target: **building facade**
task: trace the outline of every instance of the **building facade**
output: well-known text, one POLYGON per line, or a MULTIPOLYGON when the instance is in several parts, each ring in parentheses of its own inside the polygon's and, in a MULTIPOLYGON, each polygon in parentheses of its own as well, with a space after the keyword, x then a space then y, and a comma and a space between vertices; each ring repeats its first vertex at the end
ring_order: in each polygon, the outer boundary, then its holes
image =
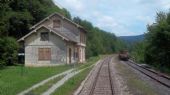
POLYGON ((28 66, 32 66, 53 65, 64 64, 81 63, 85 62, 85 57, 86 37, 86 33, 85 29, 81 26, 75 23, 61 15, 57 13, 55 13, 47 17, 41 21, 30 28, 31 32, 26 35, 18 40, 19 43, 23 43, 24 44, 25 52, 25 65, 28 66))

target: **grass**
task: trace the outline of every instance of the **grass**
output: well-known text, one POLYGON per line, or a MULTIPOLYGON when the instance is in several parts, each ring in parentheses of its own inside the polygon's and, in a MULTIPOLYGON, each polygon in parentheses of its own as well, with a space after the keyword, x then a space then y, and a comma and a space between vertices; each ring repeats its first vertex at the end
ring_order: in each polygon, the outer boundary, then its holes
POLYGON ((90 68, 88 68, 76 75, 70 79, 63 85, 55 91, 52 95, 72 95, 73 92, 78 88, 82 81, 83 81, 90 71, 92 67, 90 68))
MULTIPOLYGON (((79 87, 81 83, 86 77, 89 73, 92 68, 91 66, 90 68, 88 68, 76 75, 70 79, 63 85, 56 90, 53 94, 54 95, 72 95, 73 92, 79 87)), ((87 67, 90 66, 98 61, 101 57, 102 56, 97 56, 99 57, 92 57, 89 59, 88 59, 86 63, 78 67, 77 70, 79 70, 87 67)))
MULTIPOLYGON (((73 68, 73 66, 65 65, 61 65, 63 66, 47 67, 30 67, 14 66, 8 67, 4 69, 0 70, 0 95, 14 95, 24 90, 41 81, 48 78, 49 77, 62 72, 71 68, 73 68)), ((54 80, 49 81, 48 83, 36 89, 31 92, 36 93, 36 95, 42 92, 44 91, 42 90, 48 89, 50 87, 52 83, 56 83, 57 81, 61 79, 61 77, 59 77, 54 80)), ((89 58, 85 64, 76 64, 77 71, 78 70, 79 70, 89 66, 95 63, 96 61, 100 59, 100 57, 91 57, 90 60, 89 58)), ((82 77, 81 79, 83 80, 84 78, 82 77)))
POLYGON ((88 59, 86 63, 82 65, 77 68, 79 70, 87 67, 97 62, 97 60, 98 60, 102 57, 98 56, 96 57, 92 57, 88 59))
POLYGON ((14 66, 8 67, 4 69, 0 70, 0 95, 14 95, 24 90, 41 81, 51 76, 62 72, 71 68, 70 66, 66 65, 61 65, 63 66, 47 67, 26 67, 14 66))
MULTIPOLYGON (((56 83, 65 76, 61 76, 56 78, 52 80, 51 80, 45 84, 35 89, 28 93, 28 94, 39 95, 43 93, 45 91, 49 89, 52 85, 56 83)), ((100 57, 91 57, 90 60, 89 58, 85 64, 75 64, 76 71, 77 70, 79 70, 87 67, 92 65, 93 64, 98 60, 99 60, 100 57)), ((86 77, 81 77, 81 81, 82 80, 86 77)))
POLYGON ((52 85, 56 83, 65 76, 63 75, 64 76, 60 76, 53 79, 41 86, 33 90, 26 94, 31 95, 40 95, 51 87, 52 87, 52 85))
POLYGON ((120 63, 115 65, 117 66, 115 67, 119 73, 119 74, 124 80, 127 85, 129 90, 131 91, 129 92, 135 95, 157 95, 156 91, 153 90, 147 83, 148 82, 146 82, 141 79, 140 78, 135 72, 130 69, 126 67, 122 64, 117 61, 117 62, 114 63, 120 63))

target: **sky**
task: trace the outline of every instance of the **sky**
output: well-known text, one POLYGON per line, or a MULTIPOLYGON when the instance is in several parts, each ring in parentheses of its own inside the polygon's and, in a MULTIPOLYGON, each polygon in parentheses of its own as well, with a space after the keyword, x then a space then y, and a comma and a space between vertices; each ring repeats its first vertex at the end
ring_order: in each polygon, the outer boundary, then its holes
POLYGON ((120 36, 139 35, 147 32, 146 25, 154 23, 156 17, 156 13, 157 13, 161 11, 165 12, 169 11, 170 7, 170 0, 53 0, 55 4, 61 7, 61 8, 65 8, 70 12, 73 17, 78 16, 82 19, 84 19, 91 22, 94 26, 99 27, 99 28, 108 32, 114 33, 116 36, 120 36))

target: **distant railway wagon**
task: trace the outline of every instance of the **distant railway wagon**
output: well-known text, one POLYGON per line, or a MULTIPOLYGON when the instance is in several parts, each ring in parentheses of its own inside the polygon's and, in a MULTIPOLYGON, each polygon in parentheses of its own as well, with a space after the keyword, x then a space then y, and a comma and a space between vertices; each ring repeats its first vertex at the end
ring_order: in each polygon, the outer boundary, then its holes
POLYGON ((128 61, 129 59, 129 54, 127 50, 121 50, 119 53, 119 59, 124 61, 128 61))

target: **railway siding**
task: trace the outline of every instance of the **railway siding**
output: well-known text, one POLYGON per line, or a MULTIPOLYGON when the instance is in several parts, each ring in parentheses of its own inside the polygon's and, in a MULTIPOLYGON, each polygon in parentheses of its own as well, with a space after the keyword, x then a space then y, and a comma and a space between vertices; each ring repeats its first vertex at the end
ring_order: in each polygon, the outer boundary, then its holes
POLYGON ((135 69, 136 69, 142 73, 146 75, 154 80, 167 87, 170 88, 170 80, 169 79, 164 77, 158 73, 152 71, 145 68, 141 67, 134 63, 130 61, 129 61, 125 63, 127 63, 127 64, 135 69))

